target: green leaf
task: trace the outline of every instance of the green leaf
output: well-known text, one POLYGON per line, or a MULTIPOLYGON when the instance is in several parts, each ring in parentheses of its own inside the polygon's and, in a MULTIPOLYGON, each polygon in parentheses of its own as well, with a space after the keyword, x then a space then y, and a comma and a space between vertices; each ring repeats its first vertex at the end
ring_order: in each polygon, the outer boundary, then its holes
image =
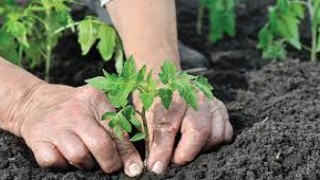
POLYGON ((82 52, 82 55, 86 55, 89 51, 95 42, 96 42, 97 38, 97 33, 95 28, 91 20, 87 19, 80 22, 78 26, 78 42, 80 43, 82 52))
POLYGON ((193 109, 198 110, 198 102, 195 89, 188 81, 184 80, 179 80, 175 82, 174 83, 173 85, 175 89, 177 89, 181 97, 183 97, 183 98, 189 106, 191 106, 193 109))
POLYGON ((156 95, 154 92, 143 92, 140 94, 140 98, 142 102, 145 109, 148 110, 149 110, 149 109, 153 103, 156 95))
POLYGON ((131 116, 130 121, 134 126, 134 127, 139 128, 143 125, 141 123, 135 116, 131 116))
POLYGON ((235 0, 203 0, 202 3, 203 4, 208 8, 209 12, 210 31, 209 40, 215 43, 216 42, 224 37, 225 33, 226 34, 230 36, 234 36, 235 34, 236 17, 235 12, 235 0))
POLYGON ((159 89, 159 95, 163 104, 166 109, 169 109, 171 102, 172 102, 173 92, 171 89, 159 89))
POLYGON ((126 119, 130 119, 134 114, 135 116, 135 111, 133 106, 131 105, 128 106, 123 109, 123 113, 126 118, 126 119))
POLYGON ((101 118, 101 120, 104 120, 111 119, 117 115, 117 113, 115 112, 107 112, 103 114, 101 118))
POLYGON ((110 128, 114 129, 116 125, 116 120, 115 119, 111 119, 108 124, 110 128))
POLYGON ((196 87, 199 88, 208 99, 212 99, 213 98, 213 94, 212 92, 213 88, 209 83, 207 79, 203 77, 197 77, 196 81, 194 82, 196 87))
POLYGON ((139 141, 145 139, 145 134, 143 133, 138 133, 134 135, 130 140, 130 141, 134 142, 139 141))
POLYGON ((128 98, 130 94, 126 91, 122 90, 119 91, 121 92, 115 92, 113 91, 108 93, 107 95, 108 99, 112 105, 116 108, 120 108, 128 104, 128 98))
POLYGON ((130 123, 121 112, 119 115, 118 113, 117 121, 126 132, 131 133, 132 131, 132 125, 130 123))
POLYGON ((103 59, 106 61, 110 60, 113 54, 114 50, 116 46, 116 33, 114 29, 105 24, 101 24, 99 30, 98 37, 100 40, 97 46, 98 49, 103 59))
POLYGON ((159 77, 161 80, 163 84, 168 84, 170 80, 174 80, 177 72, 177 68, 176 67, 173 63, 169 61, 165 61, 163 64, 163 66, 161 68, 162 71, 159 73, 159 77))
POLYGON ((115 64, 116 70, 118 74, 122 74, 123 72, 124 55, 122 45, 121 46, 119 41, 116 47, 115 58, 115 64))
POLYGON ((113 129, 116 135, 120 140, 124 139, 122 127, 118 125, 116 127, 115 125, 113 129))
POLYGON ((146 89, 147 92, 155 92, 156 90, 156 83, 153 79, 152 76, 153 72, 151 71, 150 71, 147 76, 146 85, 145 89, 146 89))
POLYGON ((85 80, 86 83, 98 89, 106 92, 107 91, 108 91, 114 87, 114 86, 113 82, 110 82, 107 78, 100 76, 97 77, 85 80))
POLYGON ((127 80, 132 78, 132 77, 136 75, 136 71, 135 64, 133 57, 132 56, 127 60, 125 61, 123 69, 123 74, 122 74, 124 78, 125 79, 127 80))
POLYGON ((140 83, 144 83, 145 78, 146 74, 146 65, 144 65, 139 71, 137 75, 136 83, 139 84, 140 83))

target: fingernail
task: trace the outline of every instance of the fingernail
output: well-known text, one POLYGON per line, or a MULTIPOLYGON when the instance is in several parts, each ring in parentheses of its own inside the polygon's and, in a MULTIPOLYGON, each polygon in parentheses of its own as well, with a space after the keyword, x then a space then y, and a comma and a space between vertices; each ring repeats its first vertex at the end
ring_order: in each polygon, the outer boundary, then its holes
POLYGON ((165 166, 162 162, 158 161, 153 165, 152 172, 153 172, 157 174, 160 174, 164 171, 165 167, 165 166))
POLYGON ((141 174, 143 170, 143 167, 140 165, 136 163, 135 163, 131 165, 130 168, 129 167, 131 177, 133 177, 137 176, 141 174))

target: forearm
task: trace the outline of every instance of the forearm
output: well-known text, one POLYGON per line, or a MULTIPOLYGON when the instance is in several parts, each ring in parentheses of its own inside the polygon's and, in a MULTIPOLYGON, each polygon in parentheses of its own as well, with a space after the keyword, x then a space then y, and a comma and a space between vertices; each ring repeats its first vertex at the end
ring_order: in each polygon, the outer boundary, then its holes
POLYGON ((176 18, 175 1, 173 0, 119 0, 115 0, 108 3, 107 8, 112 20, 120 35, 123 41, 125 51, 127 56, 134 55, 138 68, 146 64, 148 69, 153 69, 158 71, 164 60, 171 60, 177 64, 180 67, 177 38, 176 18))
POLYGON ((0 100, 1 98, 0 105, 0 128, 9 131, 14 134, 19 136, 20 134, 19 129, 20 125, 19 125, 22 121, 23 114, 27 113, 29 108, 24 105, 29 101, 34 89, 41 84, 45 84, 46 83, 31 74, 11 64, 0 57, 0 100))

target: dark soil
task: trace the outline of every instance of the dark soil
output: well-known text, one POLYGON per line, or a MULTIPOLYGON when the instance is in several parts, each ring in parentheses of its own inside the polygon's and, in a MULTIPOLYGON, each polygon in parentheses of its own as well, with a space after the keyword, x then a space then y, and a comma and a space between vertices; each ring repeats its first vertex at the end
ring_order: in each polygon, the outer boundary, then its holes
MULTIPOLYGON (((201 155, 193 162, 186 166, 169 168, 165 176, 155 176, 151 174, 144 175, 141 179, 320 179, 320 64, 316 64, 306 61, 290 59, 281 63, 268 63, 260 58, 260 54, 255 48, 258 29, 257 25, 262 25, 264 20, 265 6, 271 2, 265 1, 248 0, 247 5, 243 5, 238 8, 239 20, 238 34, 236 38, 229 38, 215 45, 204 43, 206 38, 195 34, 195 21, 196 17, 193 10, 185 9, 179 11, 179 27, 181 39, 187 44, 198 49, 212 59, 212 66, 210 70, 204 73, 215 87, 215 94, 226 103, 235 132, 235 139, 232 144, 218 147, 212 152, 201 155)), ((122 173, 111 176, 103 174, 101 171, 85 172, 78 170, 73 170, 66 172, 55 172, 40 169, 35 162, 31 153, 20 139, 0 130, 0 179, 123 179, 124 175, 122 173)), ((102 67, 111 67, 97 59, 98 55, 93 51, 88 57, 81 57, 74 37, 70 36, 63 41, 57 49, 57 54, 53 69, 53 82, 77 86, 82 85, 84 79, 99 74, 102 67)))

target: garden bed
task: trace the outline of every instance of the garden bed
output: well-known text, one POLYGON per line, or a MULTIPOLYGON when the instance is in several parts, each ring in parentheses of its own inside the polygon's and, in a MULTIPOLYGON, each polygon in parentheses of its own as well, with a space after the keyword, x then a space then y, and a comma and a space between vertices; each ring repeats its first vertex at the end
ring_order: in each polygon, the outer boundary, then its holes
MULTIPOLYGON (((256 0, 250 0, 246 6, 241 6, 238 10, 238 35, 234 38, 229 38, 215 45, 204 43, 206 37, 196 35, 195 28, 196 15, 187 9, 179 10, 179 25, 180 37, 186 44, 196 48, 212 59, 212 66, 205 74, 215 88, 215 95, 226 103, 230 116, 231 122, 235 130, 235 141, 231 144, 215 148, 212 152, 201 155, 193 162, 183 167, 171 167, 164 176, 155 176, 151 174, 144 174, 143 179, 320 179, 320 171, 320 65, 305 61, 304 55, 292 53, 292 57, 298 57, 302 60, 289 59, 280 63, 267 63, 256 49, 256 38, 259 27, 264 22, 266 1, 258 4, 256 0)), ((38 167, 30 150, 26 147, 21 139, 0 130, 0 179, 119 179, 125 177, 122 173, 109 176, 100 171, 86 172, 74 169, 66 172, 54 172, 42 169, 38 167)), ((83 80, 101 73, 101 68, 111 67, 99 60, 98 52, 91 52, 88 56, 82 57, 75 37, 69 36, 62 41, 56 50, 56 59, 53 63, 52 76, 52 82, 77 86, 84 84, 83 80)))

